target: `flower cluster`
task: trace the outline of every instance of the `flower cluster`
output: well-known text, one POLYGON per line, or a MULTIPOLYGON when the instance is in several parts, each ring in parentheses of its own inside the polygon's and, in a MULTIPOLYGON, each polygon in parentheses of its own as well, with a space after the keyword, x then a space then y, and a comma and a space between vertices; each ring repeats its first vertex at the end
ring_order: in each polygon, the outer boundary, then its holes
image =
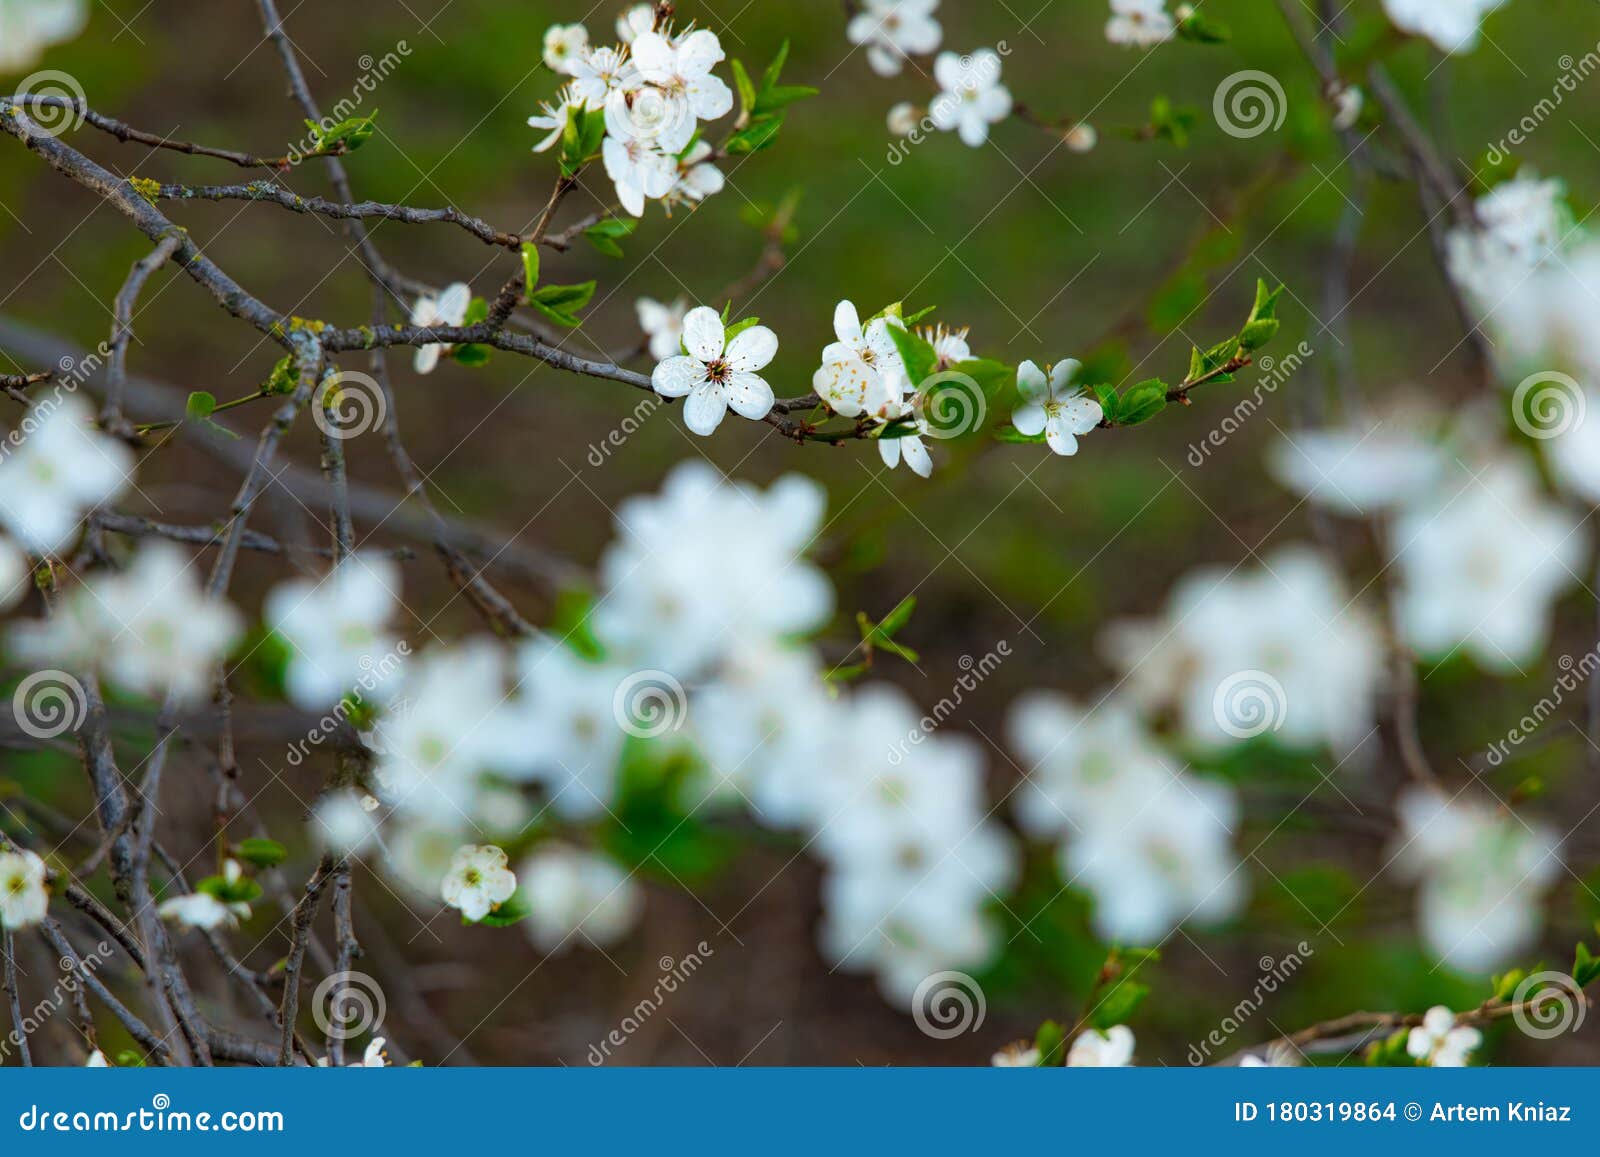
POLYGON ((1440 959, 1468 972, 1485 972, 1533 945, 1541 923, 1540 895, 1561 873, 1558 843, 1550 832, 1477 799, 1460 796, 1450 798, 1434 790, 1418 788, 1404 794, 1397 807, 1401 823, 1394 854, 1399 867, 1420 882, 1418 897, 1419 923, 1426 942, 1440 959))
POLYGON ((603 116, 602 159, 622 206, 634 217, 642 216, 647 200, 696 203, 723 189, 723 176, 710 162, 716 151, 699 137, 701 123, 720 119, 734 107, 733 91, 712 69, 726 58, 717 35, 707 29, 655 27, 652 6, 638 4, 618 20, 619 45, 593 48, 582 25, 553 25, 545 35, 544 61, 554 71, 570 78, 554 102, 545 104, 527 123, 547 134, 533 148, 542 152, 561 141, 571 125, 590 115, 603 116))
POLYGON ((1176 35, 1177 25, 1166 9, 1165 0, 1110 0, 1112 13, 1106 27, 1107 40, 1115 44, 1146 48, 1170 41, 1176 35))

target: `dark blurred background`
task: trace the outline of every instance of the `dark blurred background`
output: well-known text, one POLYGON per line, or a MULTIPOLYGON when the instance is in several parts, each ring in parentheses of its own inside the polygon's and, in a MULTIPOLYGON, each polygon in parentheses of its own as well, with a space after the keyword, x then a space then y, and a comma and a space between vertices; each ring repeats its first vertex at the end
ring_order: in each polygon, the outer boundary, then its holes
MULTIPOLYGON (((923 661, 879 666, 926 706, 948 693, 961 666, 1007 639, 1014 656, 968 700, 956 725, 986 737, 996 798, 1018 775, 1003 747, 1003 710, 1022 689, 1051 686, 1084 697, 1108 681, 1093 640, 1105 620, 1154 613, 1184 571, 1311 537, 1304 510, 1266 477, 1261 454, 1296 421, 1331 407, 1336 353, 1368 398, 1412 387, 1452 405, 1476 388, 1410 186, 1375 180, 1364 195, 1280 13, 1266 0, 1211 0, 1205 10, 1233 28, 1232 43, 1131 53, 1105 43, 1103 3, 942 4, 946 48, 1007 44, 1004 83, 1041 117, 1087 117, 1101 142, 1084 156, 1014 119, 975 151, 940 133, 891 166, 884 112, 899 99, 927 99, 922 77, 878 78, 847 42, 839 3, 681 4, 756 71, 790 38, 786 80, 823 90, 793 110, 776 148, 725 164, 729 188, 693 213, 651 211, 619 261, 581 247, 545 258, 546 280, 601 282, 572 350, 590 354, 634 343, 636 297, 709 299, 753 267, 763 243, 747 216, 803 188, 788 266, 734 310, 758 314, 783 340, 770 376, 780 396, 805 393, 839 297, 872 309, 899 299, 970 330, 973 350, 1011 361, 1081 356, 1127 379, 1183 376, 1190 342, 1206 346, 1238 328, 1258 277, 1287 284, 1280 354, 1305 339, 1316 355, 1199 469, 1185 456, 1256 379, 1220 389, 1138 431, 1092 434, 1075 460, 1046 460, 1040 447, 938 448, 933 480, 883 471, 870 447, 793 446, 767 427, 731 420, 709 441, 687 434, 675 409, 660 409, 598 468, 586 456, 639 402, 632 390, 501 355, 481 370, 446 362, 426 379, 391 357, 406 439, 444 511, 589 567, 611 534, 611 509, 625 495, 656 489, 672 464, 704 454, 735 476, 760 482, 799 469, 829 486, 831 522, 819 551, 840 589, 840 613, 822 648, 834 660, 850 653, 855 610, 881 616, 908 593, 920 604, 903 638, 923 661), (1209 110, 1219 81, 1245 67, 1273 73, 1289 95, 1284 128, 1247 141, 1219 132, 1209 110), (1334 233, 1352 201, 1366 205, 1343 325, 1323 327, 1325 271, 1334 233), (1159 96, 1198 112, 1188 146, 1138 138, 1159 96)), ((665 863, 644 863, 649 905, 639 932, 605 956, 584 950, 546 961, 519 935, 477 940, 445 912, 424 928, 379 885, 358 886, 368 966, 389 988, 391 1035, 430 1064, 467 1038, 450 1063, 585 1063, 584 1055, 655 983, 654 959, 711 943, 709 965, 614 1056, 632 1064, 977 1063, 1045 1018, 1071 1019, 1103 956, 1078 893, 1064 893, 1042 848, 1006 918, 1009 949, 985 980, 989 1018, 977 1035, 930 1041, 865 978, 831 973, 814 946, 818 869, 786 840, 707 823, 680 831, 665 863)), ((1259 961, 1309 941, 1315 954, 1226 1050, 1355 1009, 1465 1008, 1484 999, 1483 982, 1437 970, 1418 945, 1410 890, 1389 876, 1364 886, 1387 844, 1398 768, 1380 756, 1322 783, 1333 759, 1252 748, 1212 770, 1239 782, 1254 895, 1247 914, 1223 930, 1182 929, 1141 977, 1155 989, 1134 1023, 1141 1061, 1175 1063, 1247 993, 1259 961)), ((507 230, 527 228, 545 202, 556 168, 524 121, 557 86, 539 56, 545 26, 582 18, 596 43, 612 40, 613 7, 474 0, 288 0, 285 21, 325 109, 352 92, 365 66, 405 41, 410 53, 364 102, 380 110, 377 136, 346 161, 358 198, 460 208, 507 230)), ((93 108, 148 130, 259 153, 283 153, 305 133, 252 4, 96 3, 88 32, 44 61, 79 78, 93 108)), ((0 313, 87 349, 109 333, 111 298, 147 243, 120 217, 7 140, 0 141, 0 313)), ((1392 71, 1447 153, 1470 165, 1600 39, 1600 13, 1589 0, 1516 0, 1490 20, 1482 47, 1445 65, 1420 42, 1393 52, 1392 71)), ((283 311, 355 325, 369 318, 369 286, 337 222, 234 202, 164 206, 239 283, 283 311)), ((170 270, 155 277, 140 306, 131 372, 223 400, 251 392, 280 353, 170 270)), ((1519 682, 1486 678, 1463 659, 1426 680, 1420 718, 1433 761, 1447 775, 1498 737, 1550 686, 1554 662, 1519 682)), ((396 267, 436 286, 460 278, 491 298, 516 261, 449 226, 372 223, 372 238, 396 267)), ((327 767, 282 765, 287 709, 240 704, 241 763, 275 834, 294 832, 327 767)), ((222 514, 239 474, 177 441, 142 463, 140 488, 166 521, 203 524, 222 514)), ((1540 172, 1566 177, 1581 216, 1600 194, 1600 101, 1577 97, 1521 153, 1540 172)), ((203 184, 249 179, 224 164, 116 142, 85 127, 69 139, 118 174, 203 184)), ((1538 774, 1555 809, 1595 799, 1576 733, 1489 775, 1501 793, 1538 774)), ((74 817, 88 808, 68 755, 1 750, 7 777, 74 817)), ((1598 914, 1592 895, 1567 876, 1549 897, 1548 964, 1559 968, 1598 914)), ((1491 1033, 1495 1062, 1584 1063, 1600 1058, 1594 1025, 1549 1043, 1491 1033)), ((414 629, 453 593, 425 545, 405 572, 414 629)), ((188 856, 209 829, 210 798, 170 793, 173 851, 188 856)), ((378 438, 348 442, 351 477, 396 494, 400 488, 378 438)), ((254 617, 266 586, 292 572, 282 559, 250 557, 233 593, 254 617)), ((254 524, 294 541, 319 533, 295 503, 271 502, 254 524)), ((1591 646, 1593 607, 1565 603, 1554 655, 1591 646)), ((554 614, 551 591, 508 574, 500 584, 535 623, 554 614)), ((610 198, 609 183, 591 172, 556 225, 610 198)), ((429 630, 447 639, 482 629, 460 599, 429 630)), ((283 177, 297 193, 331 193, 315 162, 283 177)), ((1568 846, 1581 876, 1598 843, 1592 822, 1568 846)), ((287 453, 314 469, 314 431, 300 422, 287 453)), ((1347 19, 1358 30, 1379 19, 1376 0, 1361 0, 1347 19)), ((251 955, 258 968, 282 955, 281 932, 251 955)), ((251 438, 260 421, 249 409, 225 423, 251 438)), ((301 877, 312 853, 297 843, 289 866, 301 877)), ((138 711, 127 707, 129 751, 138 748, 138 711)), ((202 750, 176 765, 196 776, 202 750)))

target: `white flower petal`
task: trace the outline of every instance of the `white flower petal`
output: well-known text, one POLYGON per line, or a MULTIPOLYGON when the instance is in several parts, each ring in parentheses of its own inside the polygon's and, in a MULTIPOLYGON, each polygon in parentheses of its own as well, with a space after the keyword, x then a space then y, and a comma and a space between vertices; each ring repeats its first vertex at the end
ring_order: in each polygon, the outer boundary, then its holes
POLYGON ((710 363, 721 357, 724 350, 725 330, 719 314, 711 307, 701 306, 689 311, 684 320, 684 344, 689 354, 703 362, 710 363))

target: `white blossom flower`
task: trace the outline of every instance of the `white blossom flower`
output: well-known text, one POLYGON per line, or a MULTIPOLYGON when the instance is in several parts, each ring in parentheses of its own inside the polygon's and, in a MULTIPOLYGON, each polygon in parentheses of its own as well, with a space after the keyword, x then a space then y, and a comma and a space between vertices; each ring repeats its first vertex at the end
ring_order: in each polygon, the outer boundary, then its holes
POLYGON ((1338 84, 1328 93, 1328 99, 1333 106, 1334 112, 1331 123, 1335 131, 1342 132, 1349 130, 1359 121, 1365 105, 1365 94, 1359 86, 1338 84))
POLYGON ((1324 744, 1346 752, 1370 733, 1376 697, 1384 680, 1384 644, 1374 617, 1347 595, 1341 575, 1317 552, 1302 546, 1288 546, 1272 553, 1257 572, 1211 566, 1191 572, 1174 588, 1164 617, 1149 624, 1114 624, 1103 639, 1114 663, 1128 673, 1125 691, 1152 710, 1175 709, 1184 735, 1210 748, 1271 733, 1291 747, 1324 744))
POLYGON ((1565 185, 1559 180, 1542 180, 1528 172, 1496 186, 1473 204, 1474 224, 1454 227, 1447 236, 1447 262, 1452 277, 1493 313, 1509 290, 1514 296, 1531 271, 1559 252, 1572 229, 1571 214, 1565 202, 1565 185))
POLYGON ((201 892, 175 897, 162 902, 157 909, 158 915, 163 919, 174 921, 185 926, 205 930, 236 927, 241 914, 247 917, 250 911, 248 905, 227 903, 208 893, 201 892))
POLYGON ((583 24, 552 24, 545 32, 543 40, 543 58, 545 65, 555 72, 569 75, 573 72, 575 64, 587 54, 589 49, 589 35, 583 24))
POLYGON ((570 86, 574 95, 592 107, 601 107, 613 92, 628 93, 634 92, 642 86, 643 80, 637 68, 629 58, 626 49, 602 47, 574 60, 570 70, 573 79, 570 86))
POLYGON ((962 362, 973 359, 969 341, 970 327, 951 328, 941 323, 935 326, 918 328, 917 335, 933 347, 937 359, 935 367, 936 372, 945 371, 962 362))
POLYGON ((92 1067, 105 1068, 110 1067, 109 1063, 102 1050, 97 1048, 92 1051, 89 1057, 86 1061, 84 1067, 88 1068, 92 1067))
POLYGON ((675 155, 689 143, 697 122, 717 120, 732 109, 734 101, 732 90, 711 71, 725 56, 717 36, 707 29, 696 29, 674 43, 657 32, 645 32, 636 37, 631 47, 635 63, 642 78, 662 94, 672 111, 663 119, 664 131, 659 142, 666 152, 675 155))
POLYGON ((385 800, 408 818, 446 824, 460 823, 478 813, 477 800, 484 787, 481 776, 503 759, 507 741, 503 707, 506 687, 506 663, 500 646, 480 638, 430 651, 411 659, 402 670, 397 693, 404 696, 405 708, 384 712, 375 728, 383 750, 373 770, 385 800))
POLYGON ((20 72, 32 66, 48 46, 70 40, 78 35, 86 25, 90 6, 88 0, 0 0, 0 73, 20 72))
POLYGON ((1496 334, 1516 357, 1527 360, 1540 359, 1539 369, 1548 369, 1552 363, 1567 367, 1591 384, 1600 382, 1600 333, 1595 302, 1600 299, 1600 239, 1587 238, 1561 255, 1561 260, 1547 260, 1530 273, 1517 266, 1490 285, 1494 288, 1491 318, 1496 334))
MULTIPOLYGON (((1545 453, 1557 481, 1569 492, 1592 504, 1600 504, 1600 390, 1582 385, 1582 417, 1556 432, 1545 443, 1545 453)), ((0 596, 0 607, 4 607, 4 599, 0 596)))
POLYGON ((9 610, 24 599, 32 585, 32 570, 27 555, 8 538, 0 536, 0 611, 9 610))
POLYGON ((1111 0, 1112 15, 1106 27, 1106 37, 1111 43, 1139 47, 1149 47, 1171 40, 1176 33, 1176 24, 1165 8, 1165 0, 1111 0))
POLYGON ((639 669, 655 667, 689 681, 735 650, 820 627, 833 612, 833 590, 825 574, 802 558, 822 523, 826 495, 816 483, 798 475, 783 476, 764 492, 745 484, 730 484, 704 462, 680 464, 668 477, 659 496, 635 496, 617 508, 618 537, 601 558, 602 591, 593 618, 596 634, 618 660, 639 669))
POLYGON ((993 1054, 990 1062, 992 1067, 1037 1067, 1041 1059, 1040 1050, 1029 1041, 1019 1040, 1005 1046, 993 1054))
POLYGON ((1060 456, 1076 455, 1078 447, 1077 437, 1095 429, 1104 416, 1101 405, 1072 384, 1082 364, 1073 358, 1055 363, 1047 376, 1031 359, 1018 366, 1017 386, 1024 403, 1012 414, 1012 423, 1019 433, 1032 437, 1043 433, 1051 451, 1060 456))
POLYGON ((45 863, 39 856, 27 849, 9 852, 0 852, 0 925, 7 930, 15 930, 38 923, 45 918, 48 898, 45 863))
POLYGON ((756 372, 768 366, 778 350, 778 339, 771 329, 760 325, 748 327, 727 342, 723 322, 712 308, 700 305, 685 316, 683 340, 689 355, 672 357, 658 364, 652 375, 652 384, 657 393, 668 398, 687 397, 684 407, 684 422, 695 434, 708 435, 716 430, 728 409, 750 420, 761 420, 769 414, 775 401, 771 386, 756 372))
POLYGON ((675 183, 667 196, 669 206, 674 203, 696 204, 722 191, 725 186, 725 178, 721 171, 708 160, 714 150, 708 142, 699 140, 690 148, 689 152, 678 160, 678 175, 675 183))
POLYGON ((635 302, 640 327, 649 339, 649 354, 658 361, 663 361, 681 352, 682 346, 684 318, 688 308, 686 301, 680 297, 668 305, 651 298, 641 297, 635 302))
POLYGON ((916 129, 923 115, 922 111, 910 102, 899 102, 891 107, 886 118, 886 124, 889 132, 894 136, 903 137, 910 136, 916 129))
POLYGON ((360 682, 364 698, 370 698, 383 682, 385 657, 395 654, 399 643, 389 631, 389 623, 399 602, 400 572, 393 560, 358 554, 341 562, 322 580, 296 579, 280 583, 270 591, 264 605, 265 620, 292 648, 285 680, 290 699, 307 710, 330 707, 360 682))
POLYGON ((884 76, 899 75, 906 57, 927 55, 938 48, 942 38, 941 26, 932 14, 938 6, 938 0, 863 0, 847 27, 847 36, 851 43, 865 46, 869 63, 875 72, 884 76))
POLYGON ((12 432, 12 445, 0 462, 0 524, 27 549, 40 554, 52 553, 66 545, 76 533, 86 513, 120 494, 130 485, 135 462, 130 448, 95 429, 89 405, 75 395, 63 394, 28 409, 20 430, 12 432))
POLYGON ((1384 0, 1384 6, 1391 21, 1403 31, 1428 38, 1442 51, 1448 53, 1469 52, 1477 46, 1482 21, 1487 14, 1503 6, 1508 0, 1384 0))
POLYGON ((619 41, 630 46, 638 36, 653 29, 655 20, 655 3, 637 3, 625 10, 617 19, 616 25, 619 41))
POLYGON ((1422 1025, 1411 1028, 1407 1036, 1406 1047, 1407 1054, 1422 1063, 1434 1067, 1466 1067, 1470 1054, 1482 1044, 1482 1034, 1478 1029, 1468 1026, 1457 1026, 1455 1016, 1447 1006, 1439 1005, 1429 1009, 1424 1016, 1422 1025))
POLYGON ((615 92, 607 101, 605 111, 607 134, 602 144, 602 156, 607 174, 613 182, 621 204, 633 217, 643 216, 645 202, 667 196, 678 180, 678 167, 674 157, 665 150, 661 138, 634 133, 626 95, 615 92))
POLYGON ((1395 612, 1404 637, 1420 654, 1438 659, 1462 647, 1492 672, 1513 672, 1536 656, 1548 638, 1551 607, 1562 592, 1578 582, 1587 552, 1588 537, 1579 521, 1544 498, 1529 467, 1508 460, 1494 463, 1475 474, 1464 472, 1458 481, 1403 512, 1394 524, 1390 549, 1399 578, 1395 612))
POLYGON ((350 1062, 347 1067, 380 1068, 390 1066, 384 1050, 387 1038, 381 1037, 374 1037, 369 1043, 359 1061, 350 1062))
POLYGON ((942 91, 930 106, 930 115, 936 127, 944 131, 957 131, 963 143, 973 147, 981 146, 988 138, 990 125, 1006 119, 1011 113, 1013 104, 1011 94, 1000 82, 1001 59, 992 49, 978 49, 965 58, 949 51, 942 53, 935 59, 934 76, 942 91))
POLYGON ((544 152, 554 146, 562 137, 569 120, 569 110, 575 106, 584 107, 584 103, 574 93, 570 84, 561 89, 555 102, 540 102, 541 113, 528 117, 528 126, 547 134, 533 146, 533 152, 544 152))
POLYGON ((1400 827, 1393 859, 1403 874, 1420 880, 1418 899, 1419 921, 1425 942, 1441 960, 1467 972, 1486 973, 1534 945, 1541 925, 1542 893, 1562 874, 1559 844, 1552 832, 1469 795, 1449 798, 1434 790, 1417 788, 1404 793, 1397 806, 1400 827))
POLYGON ((1418 422, 1401 413, 1368 426, 1356 425, 1297 431, 1272 447, 1267 456, 1268 467, 1281 484, 1316 504, 1350 517, 1366 517, 1410 503, 1430 493, 1446 471, 1447 457, 1435 438, 1429 438, 1418 422))
MULTIPOLYGON (((418 327, 445 326, 458 327, 462 325, 471 302, 471 289, 464 283, 453 283, 436 298, 424 295, 418 298, 411 315, 411 325, 418 327)), ((416 372, 420 374, 431 373, 436 366, 442 353, 452 347, 446 343, 434 343, 421 346, 417 349, 414 362, 416 372)))
POLYGON ((159 697, 169 694, 188 704, 208 696, 215 683, 216 666, 243 632, 242 616, 232 605, 203 593, 191 558, 174 544, 159 542, 143 546, 126 572, 97 574, 62 598, 58 613, 47 621, 19 625, 11 636, 19 654, 36 661, 57 661, 76 666, 97 666, 115 683, 128 690, 159 697))
POLYGON ((907 385, 904 362, 890 331, 890 325, 905 328, 899 318, 885 315, 874 318, 863 329, 856 306, 849 299, 837 303, 833 321, 836 340, 823 349, 821 367, 813 376, 813 389, 837 413, 844 417, 867 415, 884 416, 891 405, 900 401, 907 385))
POLYGON ((340 790, 323 796, 312 809, 312 833, 323 847, 337 855, 346 856, 359 854, 376 841, 378 832, 377 801, 371 797, 361 797, 351 790, 340 790))
POLYGON ((903 425, 916 432, 902 433, 897 437, 881 436, 877 439, 880 457, 886 467, 893 469, 903 461, 920 477, 930 478, 933 468, 932 458, 921 436, 928 432, 928 427, 913 398, 889 403, 883 413, 885 423, 903 419, 903 425))
POLYGON ((524 922, 529 936, 540 950, 549 953, 565 949, 577 935, 603 947, 620 939, 637 923, 643 899, 635 882, 608 858, 560 843, 541 844, 519 868, 531 916, 524 922))
POLYGON ((1069 1048, 1066 1060, 1067 1067, 1125 1067, 1131 1064, 1135 1046, 1135 1036, 1126 1025, 1116 1025, 1102 1032, 1097 1029, 1088 1029, 1077 1037, 1069 1048))
POLYGON ((445 903, 460 910, 468 921, 477 922, 511 898, 517 887, 516 875, 508 868, 506 853, 498 847, 490 845, 464 845, 456 851, 440 887, 440 894, 445 903))
POLYGON ((628 673, 613 666, 589 662, 553 639, 539 638, 523 644, 517 652, 518 680, 515 696, 506 704, 502 725, 506 730, 505 755, 500 759, 499 769, 517 780, 545 783, 552 808, 559 816, 577 820, 603 816, 613 800, 619 760, 626 735, 617 718, 614 704, 620 679, 628 673))

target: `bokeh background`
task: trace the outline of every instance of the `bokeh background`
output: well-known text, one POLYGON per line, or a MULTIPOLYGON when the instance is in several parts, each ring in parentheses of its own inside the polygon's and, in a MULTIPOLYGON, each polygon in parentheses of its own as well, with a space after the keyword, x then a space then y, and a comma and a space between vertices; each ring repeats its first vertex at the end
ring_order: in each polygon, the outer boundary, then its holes
MULTIPOLYGON (((1262 453, 1298 421, 1337 409, 1339 376, 1372 399, 1409 388, 1454 405, 1478 389, 1409 185, 1358 181, 1280 14, 1267 0, 1209 0, 1234 40, 1133 54, 1106 44, 1102 2, 944 3, 945 46, 1007 45, 1004 82, 1040 116, 1089 118, 1101 143, 1085 155, 1014 119, 976 151, 941 133, 889 164, 888 106, 928 94, 923 77, 879 78, 846 41, 840 4, 688 0, 679 15, 711 27, 754 71, 791 40, 786 80, 823 90, 793 110, 776 148, 725 165, 729 188, 693 213, 651 211, 619 261, 580 247, 545 260, 546 280, 601 282, 574 351, 610 351, 636 342, 636 297, 708 299, 751 269, 763 246, 748 217, 803 189, 787 266, 734 309, 759 314, 784 342, 770 376, 780 396, 805 393, 837 299, 938 307, 940 320, 970 327, 973 350, 1009 360, 1090 357, 1118 379, 1183 375, 1191 342, 1207 346, 1239 325, 1259 277, 1287 285, 1280 353, 1305 339, 1316 355, 1200 468, 1187 455, 1256 379, 1204 393, 1141 430, 1092 434, 1075 460, 1047 460, 1038 446, 943 449, 932 481, 882 469, 870 447, 794 446, 767 427, 731 420, 710 440, 688 435, 674 409, 660 409, 597 467, 587 457, 640 401, 631 390, 501 355, 481 370, 446 363, 427 379, 392 358, 406 440, 446 513, 590 567, 611 535, 611 508, 692 457, 759 483, 798 469, 828 485, 831 520, 818 552, 838 585, 840 613, 822 648, 833 660, 850 656, 856 609, 878 617, 911 593, 919 606, 902 639, 922 654, 916 666, 886 658, 876 670, 931 706, 974 658, 1006 639, 1013 654, 949 723, 985 739, 995 798, 1018 777, 1002 739, 1005 706, 1029 687, 1090 694, 1111 676, 1094 643, 1105 621, 1154 613, 1183 572, 1312 538, 1307 514, 1264 473, 1262 453), (1219 132, 1209 110, 1219 81, 1244 67, 1272 72, 1289 96, 1282 130, 1244 141, 1219 132), (1324 327, 1327 260, 1352 201, 1363 208, 1348 314, 1324 327), (1197 111, 1188 147, 1139 137, 1159 96, 1197 111)), ((990 1008, 982 1029, 948 1042, 928 1039, 865 978, 831 973, 814 945, 819 869, 785 839, 722 820, 682 822, 645 801, 629 816, 649 906, 639 931, 607 956, 583 950, 546 960, 514 933, 486 941, 445 913, 424 926, 381 887, 359 881, 359 927, 390 1000, 390 1034, 416 1058, 484 1063, 576 1063, 655 983, 654 960, 709 942, 708 965, 613 1057, 631 1064, 978 1063, 1046 1018, 1072 1019, 1104 955, 1079 894, 1062 890, 1047 850, 1037 848, 1007 920, 1008 950, 982 980, 990 1008)), ((1388 876, 1367 884, 1388 843, 1399 765, 1382 749, 1324 779, 1334 757, 1261 746, 1204 769, 1238 783, 1253 893, 1247 914, 1223 929, 1182 929, 1140 977, 1154 989, 1135 1022, 1142 1061, 1176 1063, 1250 991, 1261 959, 1312 944, 1306 965, 1229 1043, 1238 1048, 1346 1011, 1476 1005, 1485 983, 1439 970, 1418 945, 1410 890, 1388 876)), ((290 0, 281 7, 324 108, 353 91, 367 57, 410 51, 364 104, 380 109, 378 134, 347 162, 358 197, 460 208, 510 230, 532 223, 555 174, 524 121, 557 86, 539 59, 544 27, 577 19, 608 41, 614 6, 484 0, 290 0)), ((252 5, 100 0, 85 34, 45 60, 80 79, 93 107, 145 129, 255 152, 285 152, 304 132, 252 5)), ((0 143, 0 315, 85 349, 105 338, 116 288, 147 245, 122 219, 6 140, 0 143)), ((1393 73, 1448 155, 1472 165, 1600 36, 1600 12, 1590 0, 1518 0, 1489 20, 1483 46, 1446 64, 1419 42, 1392 51, 1393 73)), ((167 205, 214 259, 259 297, 300 316, 365 321, 370 289, 338 224, 260 204, 167 205)), ((254 390, 279 354, 170 270, 157 276, 140 307, 132 373, 225 400, 254 390)), ((1594 607, 1563 603, 1551 662, 1521 681, 1486 677, 1459 659, 1422 683, 1421 724, 1433 763, 1447 775, 1482 754, 1551 685, 1554 656, 1592 646, 1594 607)), ((304 723, 245 674, 238 715, 243 773, 301 877, 312 861, 301 820, 328 768, 286 764, 283 745, 304 723)), ((447 225, 373 224, 372 237, 395 266, 434 285, 462 279, 490 297, 515 262, 447 225)), ((144 460, 130 510, 188 524, 218 518, 239 475, 179 440, 144 460)), ((1542 172, 1565 177, 1582 215, 1600 194, 1600 101, 1576 98, 1519 154, 1542 172)), ((1597 799, 1575 731, 1488 775, 1501 795, 1537 775, 1551 812, 1577 820, 1597 799)), ((89 801, 69 753, 0 749, 0 789, 36 796, 65 817, 87 814, 89 801)), ((202 183, 242 179, 229 166, 115 142, 85 127, 72 142, 120 174, 202 183)), ((208 837, 211 804, 197 747, 169 775, 170 843, 185 857, 208 837)), ((1547 963, 1559 968, 1599 914, 1592 893, 1566 877, 1549 897, 1547 963)), ((1582 1063, 1600 1060, 1600 1028, 1544 1043, 1492 1031, 1495 1062, 1582 1063)), ((450 602, 451 589, 423 543, 405 578, 417 625, 450 602)), ((400 486, 377 438, 349 442, 351 477, 392 493, 400 486)), ((241 568, 234 596, 251 613, 289 563, 256 555, 241 568)), ((557 613, 551 589, 510 572, 496 579, 536 623, 557 613)), ((255 524, 295 542, 318 532, 295 502, 267 504, 255 524)), ((149 741, 150 708, 124 702, 116 717, 129 752, 149 741)), ((446 639, 482 629, 459 599, 428 628, 446 639)), ((256 921, 258 968, 285 951, 271 907, 256 921)), ((1580 875, 1600 850, 1593 821, 1567 845, 1580 875)), ((295 462, 315 468, 314 431, 303 421, 287 443, 295 462)), ((329 193, 315 163, 283 178, 298 193, 329 193)), ((593 173, 561 222, 611 192, 593 173)), ((1357 0, 1346 19, 1358 31, 1379 20, 1376 2, 1357 0)), ((250 410, 224 422, 249 437, 260 422, 250 410)), ((5 370, 36 367, 1 343, 5 370)), ((1353 534, 1350 558, 1370 566, 1370 553, 1353 534)), ((384 527, 373 543, 408 542, 384 527)))

